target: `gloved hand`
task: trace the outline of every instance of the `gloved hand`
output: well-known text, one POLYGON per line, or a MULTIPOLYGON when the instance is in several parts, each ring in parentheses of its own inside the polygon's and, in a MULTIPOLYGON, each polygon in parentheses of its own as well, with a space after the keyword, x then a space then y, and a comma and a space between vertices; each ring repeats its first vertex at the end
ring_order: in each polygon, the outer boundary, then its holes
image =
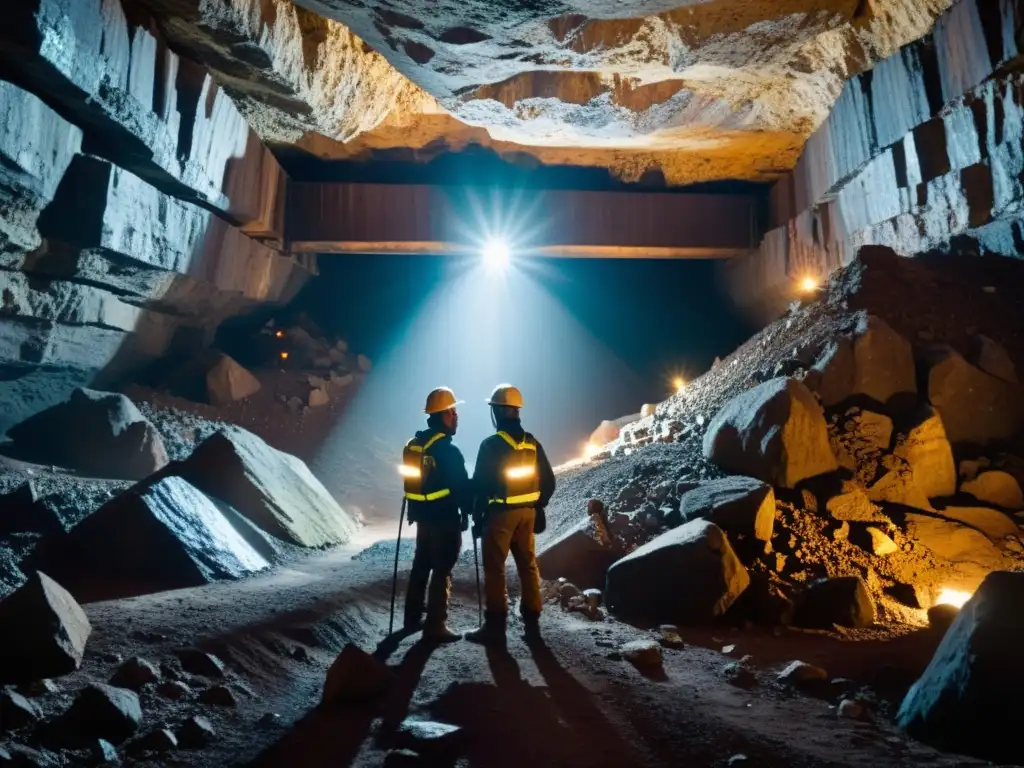
POLYGON ((544 533, 547 524, 545 508, 539 507, 535 510, 534 533, 538 534, 544 533))
POLYGON ((469 528, 470 519, 468 514, 461 514, 461 526, 460 530, 465 533, 469 528))

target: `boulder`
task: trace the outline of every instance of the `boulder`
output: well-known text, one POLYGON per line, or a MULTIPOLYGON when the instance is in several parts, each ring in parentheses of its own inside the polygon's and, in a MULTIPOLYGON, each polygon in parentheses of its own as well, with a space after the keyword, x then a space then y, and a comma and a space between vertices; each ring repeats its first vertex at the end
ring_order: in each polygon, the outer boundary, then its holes
POLYGON ((771 486, 753 478, 735 476, 707 482, 683 494, 679 501, 679 509, 683 522, 699 519, 709 520, 731 536, 751 537, 763 542, 770 541, 774 530, 775 512, 775 497, 771 486))
POLYGON ((217 706, 233 708, 237 707, 238 703, 237 699, 233 691, 225 685, 214 685, 202 691, 199 695, 199 701, 204 704, 211 706, 217 706))
POLYGON ((188 648, 179 650, 175 653, 183 670, 189 674, 212 678, 225 678, 226 670, 224 663, 215 655, 196 649, 188 648))
POLYGON ((226 354, 222 354, 217 361, 206 373, 206 389, 209 402, 219 407, 251 396, 260 390, 261 384, 250 372, 226 354))
POLYGON ((175 735, 169 730, 165 728, 159 728, 150 732, 133 742, 129 746, 130 752, 137 755, 148 752, 157 753, 166 752, 178 747, 178 741, 175 735))
POLYGON ((98 766, 107 765, 119 765, 121 761, 116 747, 106 740, 98 739, 93 743, 90 751, 91 763, 98 766))
POLYGON ((37 533, 45 536, 65 533, 66 529, 63 522, 52 507, 42 502, 36 482, 33 480, 25 483, 10 493, 0 496, 0 536, 15 533, 37 533))
POLYGON ((400 724, 395 735, 395 746, 414 751, 425 758, 427 763, 441 759, 443 755, 457 749, 467 734, 462 727, 446 723, 408 718, 400 724))
POLYGON ((0 693, 0 733, 23 728, 34 724, 40 720, 41 713, 37 705, 15 691, 7 690, 0 693))
POLYGON ((832 497, 826 502, 826 510, 835 520, 850 522, 888 522, 888 517, 868 497, 864 491, 854 487, 847 491, 832 497))
POLYGON ((856 628, 872 626, 875 620, 875 609, 874 602, 863 579, 859 576, 842 577, 821 579, 810 584, 801 603, 797 607, 793 621, 797 626, 817 628, 828 628, 834 625, 856 628))
POLYGON ((125 395, 77 388, 66 402, 55 405, 10 428, 7 433, 17 448, 32 460, 67 467, 86 474, 109 478, 141 479, 164 467, 168 460, 161 437, 155 428, 125 395))
POLYGON ((980 507, 969 507, 949 506, 937 512, 942 517, 962 523, 982 532, 996 543, 1000 542, 1007 536, 1016 536, 1018 532, 1017 524, 1011 516, 997 510, 980 507))
POLYGON ((960 490, 973 496, 980 501, 1013 511, 1024 509, 1024 495, 1018 482, 1014 476, 1006 472, 995 470, 981 472, 973 478, 962 483, 960 490))
POLYGON ((866 533, 869 538, 869 549, 875 556, 882 557, 892 554, 898 551, 898 547, 889 535, 877 527, 871 526, 866 527, 866 533))
POLYGON ((995 341, 985 335, 977 334, 971 338, 967 358, 969 362, 981 370, 1008 383, 1017 384, 1018 380, 1015 364, 1005 349, 995 341))
POLYGON ((954 622, 960 610, 958 606, 947 604, 935 604, 927 610, 927 615, 930 628, 940 634, 944 634, 954 622))
POLYGON ((565 578, 584 588, 600 588, 604 586, 606 574, 610 566, 621 553, 608 534, 602 523, 589 515, 580 521, 566 533, 549 542, 545 542, 538 546, 537 560, 542 578, 549 579, 565 578))
POLYGON ((18 768, 58 768, 65 763, 52 753, 45 750, 37 750, 21 744, 8 744, 0 747, 0 765, 18 768))
POLYGON ((330 396, 326 390, 317 388, 310 391, 308 399, 308 405, 311 407, 319 407, 329 404, 330 400, 330 396))
POLYGON ((101 684, 91 684, 79 693, 66 713, 54 723, 56 733, 60 734, 62 742, 75 746, 85 746, 97 739, 103 739, 115 745, 121 744, 135 734, 142 722, 142 712, 138 696, 132 691, 101 684))
POLYGON ((778 487, 791 488, 802 480, 836 470, 837 465, 829 444, 827 427, 821 407, 804 384, 796 380, 781 378, 768 381, 734 398, 725 405, 710 423, 703 442, 703 455, 728 472, 752 476, 778 487))
POLYGON ((169 476, 162 479, 137 485, 109 502, 71 531, 64 545, 69 558, 68 571, 78 577, 88 578, 96 573, 137 584, 166 589, 198 586, 218 580, 239 578, 269 567, 267 560, 248 543, 211 500, 180 477, 169 476))
POLYGON ((159 681, 160 674, 157 668, 151 663, 139 657, 135 657, 123 662, 114 673, 109 682, 111 686, 138 691, 148 684, 159 681))
POLYGON ((357 357, 357 366, 361 372, 368 373, 372 368, 372 361, 366 356, 360 353, 357 357))
POLYGON ((874 483, 867 491, 868 500, 877 503, 884 503, 897 504, 927 511, 933 510, 929 500, 921 488, 917 485, 914 472, 907 464, 897 464, 874 483))
POLYGON ((91 626, 84 612, 71 595, 52 579, 40 572, 34 572, 24 585, 0 603, 0 635, 3 639, 3 651, 0 655, 0 683, 25 683, 40 679, 61 676, 72 672, 80 667, 91 626))
POLYGON ((202 442, 188 459, 175 468, 175 472, 205 493, 230 505, 263 531, 281 540, 306 547, 317 547, 346 543, 356 531, 357 523, 336 502, 300 459, 272 448, 257 436, 237 427, 226 427, 202 442))
POLYGON ((217 733, 208 719, 197 715, 189 718, 183 722, 178 731, 178 739, 182 747, 189 749, 195 749, 203 747, 209 744, 217 733))
POLYGON ((993 376, 972 365, 950 348, 939 348, 931 351, 927 361, 928 399, 940 414, 948 437, 953 444, 968 443, 981 445, 1012 438, 1024 424, 1024 400, 1020 387, 993 376))
POLYGON ((354 703, 374 698, 384 692, 394 680, 394 673, 381 661, 350 643, 345 646, 328 671, 321 700, 321 706, 328 706, 341 703, 354 703))
POLYGON ((777 680, 783 684, 799 686, 810 685, 828 682, 829 676, 825 669, 798 660, 790 663, 777 675, 777 680))
POLYGON ((912 513, 905 517, 906 536, 936 556, 958 566, 963 578, 974 583, 966 585, 972 588, 981 581, 985 573, 1001 566, 1001 559, 998 549, 986 535, 975 529, 957 522, 927 515, 912 513))
POLYGON ((661 667, 662 662, 661 644, 655 640, 641 639, 625 643, 619 649, 622 657, 639 668, 661 667))
POLYGON ((956 492, 957 472, 953 457, 952 448, 946 434, 942 419, 936 411, 929 409, 916 419, 915 425, 899 437, 894 453, 908 463, 912 469, 916 486, 929 498, 952 496, 956 492))
POLYGON ((843 337, 832 342, 812 368, 812 375, 809 379, 825 406, 835 406, 854 396, 864 396, 883 404, 897 395, 916 392, 916 376, 912 348, 909 342, 898 334, 881 319, 871 315, 861 315, 852 337, 843 337))
POLYGON ((1024 699, 1019 695, 1020 680, 1024 678, 1024 656, 1020 652, 1020 638, 1024 636, 1024 573, 999 571, 988 575, 974 595, 962 608, 943 638, 924 673, 906 694, 897 715, 898 724, 912 736, 945 751, 973 755, 994 762, 1016 764, 1020 762, 1021 748, 1018 740, 1009 736, 1024 720, 1024 699))
POLYGON ((695 622, 706 621, 725 613, 751 582, 748 573, 733 551, 723 531, 707 520, 695 520, 659 536, 613 564, 608 573, 604 598, 609 609, 621 615, 659 622, 695 622))

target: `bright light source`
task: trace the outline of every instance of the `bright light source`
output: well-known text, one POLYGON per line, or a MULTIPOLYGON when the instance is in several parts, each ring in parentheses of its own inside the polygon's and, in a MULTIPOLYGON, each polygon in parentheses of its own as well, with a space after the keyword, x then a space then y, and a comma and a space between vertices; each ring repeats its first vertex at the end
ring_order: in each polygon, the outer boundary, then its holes
POLYGON ((533 476, 535 470, 533 466, 523 466, 519 467, 515 467, 509 468, 506 472, 506 477, 509 479, 520 479, 533 476))
POLYGON ((289 353, 286 351, 282 351, 279 356, 281 360, 287 360, 289 357, 289 353))
POLYGON ((673 381, 673 385, 674 389, 677 394, 682 393, 686 386, 686 381, 681 377, 676 377, 673 381))
POLYGON ((401 476, 409 478, 417 478, 421 477, 421 472, 419 468, 413 467, 403 464, 398 466, 398 471, 401 476))
POLYGON ((592 458, 600 452, 602 448, 588 441, 584 446, 583 455, 585 460, 588 460, 592 458))
POLYGON ((971 593, 959 590, 948 588, 944 588, 940 592, 936 601, 936 605, 951 605, 960 609, 971 597, 971 593))
POLYGON ((285 334, 283 330, 277 330, 275 334, 276 338, 283 338, 285 334))
POLYGON ((819 282, 817 278, 809 275, 801 279, 799 286, 801 292, 809 294, 818 290, 819 286, 819 282))
POLYGON ((500 269, 504 268, 509 264, 510 258, 510 250, 508 245, 505 241, 497 239, 490 239, 484 246, 482 253, 483 258, 486 264, 490 267, 500 269))

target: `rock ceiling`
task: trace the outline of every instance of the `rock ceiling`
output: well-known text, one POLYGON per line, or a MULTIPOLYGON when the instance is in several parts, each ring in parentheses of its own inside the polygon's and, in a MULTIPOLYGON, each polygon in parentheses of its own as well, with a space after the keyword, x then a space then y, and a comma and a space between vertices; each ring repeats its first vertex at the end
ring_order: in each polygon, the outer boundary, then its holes
POLYGON ((823 121, 846 79, 926 33, 950 0, 300 0, 147 0, 172 45, 209 65, 268 144, 293 147, 330 160, 362 160, 388 156, 424 160, 477 143, 517 162, 603 167, 625 182, 660 173, 670 185, 725 179, 766 181, 793 166, 807 137, 823 121))

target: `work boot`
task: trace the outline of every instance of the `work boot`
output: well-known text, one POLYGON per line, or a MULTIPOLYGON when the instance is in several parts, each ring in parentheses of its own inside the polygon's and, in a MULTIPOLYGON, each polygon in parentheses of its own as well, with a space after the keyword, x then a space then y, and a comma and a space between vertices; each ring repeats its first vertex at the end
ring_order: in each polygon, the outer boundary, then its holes
POLYGON ((465 634, 465 640, 486 645, 504 645, 506 641, 506 616, 502 614, 485 613, 484 624, 479 628, 465 634))
POLYGON ((454 642, 462 639, 462 635, 454 632, 449 628, 445 622, 427 624, 424 628, 422 637, 426 640, 439 643, 443 643, 454 642))
POLYGON ((524 639, 528 645, 532 643, 538 643, 542 641, 539 624, 540 613, 528 613, 524 612, 522 615, 524 626, 524 639))

